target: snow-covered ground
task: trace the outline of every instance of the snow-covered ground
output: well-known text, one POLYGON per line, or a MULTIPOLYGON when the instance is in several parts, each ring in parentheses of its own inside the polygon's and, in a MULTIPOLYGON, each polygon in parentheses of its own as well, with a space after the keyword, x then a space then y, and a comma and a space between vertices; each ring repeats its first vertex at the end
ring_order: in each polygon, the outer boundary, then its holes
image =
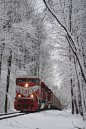
POLYGON ((84 122, 83 119, 78 115, 71 115, 70 111, 66 110, 61 111, 55 110, 45 110, 47 111, 43 111, 32 113, 25 115, 12 118, 1 120, 0 121, 0 129, 77 129, 74 126, 74 125, 83 129, 86 129, 86 119, 84 122))

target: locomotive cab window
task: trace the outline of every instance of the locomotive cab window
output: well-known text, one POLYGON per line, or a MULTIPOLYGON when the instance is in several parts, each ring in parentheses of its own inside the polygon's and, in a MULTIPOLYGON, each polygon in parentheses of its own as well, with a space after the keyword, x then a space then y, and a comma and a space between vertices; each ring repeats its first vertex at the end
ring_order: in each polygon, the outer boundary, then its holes
POLYGON ((46 88, 45 92, 49 91, 48 90, 48 88, 46 88))
POLYGON ((17 79, 17 84, 21 83, 22 82, 27 82, 27 79, 23 78, 25 79, 17 79))
POLYGON ((43 90, 45 87, 45 85, 43 85, 43 90))
POLYGON ((38 79, 30 78, 29 77, 28 82, 32 82, 36 84, 39 84, 39 80, 38 79))

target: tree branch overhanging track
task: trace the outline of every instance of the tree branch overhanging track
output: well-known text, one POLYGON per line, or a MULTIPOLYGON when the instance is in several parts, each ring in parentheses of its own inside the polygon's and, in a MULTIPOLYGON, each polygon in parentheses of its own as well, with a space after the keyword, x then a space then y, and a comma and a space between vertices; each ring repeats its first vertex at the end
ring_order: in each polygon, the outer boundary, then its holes
POLYGON ((48 3, 48 2, 45 1, 47 0, 43 0, 43 1, 45 5, 53 16, 56 20, 61 26, 63 29, 64 27, 65 32, 66 30, 67 36, 66 37, 71 48, 78 61, 79 67, 80 65, 81 72, 85 82, 86 84, 86 78, 83 66, 79 56, 79 50, 75 40, 73 38, 71 34, 67 29, 60 21, 53 10, 51 8, 48 3))

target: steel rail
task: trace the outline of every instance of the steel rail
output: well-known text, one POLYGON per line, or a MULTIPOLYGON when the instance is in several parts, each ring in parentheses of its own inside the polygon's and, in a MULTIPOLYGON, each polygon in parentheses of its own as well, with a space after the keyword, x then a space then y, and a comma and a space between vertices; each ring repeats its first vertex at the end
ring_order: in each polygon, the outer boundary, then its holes
MULTIPOLYGON (((21 114, 10 115, 9 113, 9 116, 5 116, 0 118, 0 120, 7 119, 8 118, 17 117, 17 116, 29 114, 30 113, 23 113, 21 114)), ((17 113, 18 113, 18 112, 17 111, 17 113)))
POLYGON ((21 113, 19 112, 10 112, 12 113, 8 113, 0 114, 0 116, 7 115, 18 113, 21 113))

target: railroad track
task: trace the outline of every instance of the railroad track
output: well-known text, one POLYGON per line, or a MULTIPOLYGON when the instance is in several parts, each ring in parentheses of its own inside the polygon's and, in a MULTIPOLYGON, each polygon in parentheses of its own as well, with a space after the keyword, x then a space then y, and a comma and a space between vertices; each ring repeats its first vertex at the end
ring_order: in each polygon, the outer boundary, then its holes
POLYGON ((1 114, 0 116, 0 120, 9 118, 16 117, 21 115, 25 115, 29 113, 25 113, 15 112, 13 113, 1 114))
POLYGON ((2 116, 12 114, 21 113, 19 112, 11 112, 13 113, 8 113, 0 114, 0 116, 2 116))

